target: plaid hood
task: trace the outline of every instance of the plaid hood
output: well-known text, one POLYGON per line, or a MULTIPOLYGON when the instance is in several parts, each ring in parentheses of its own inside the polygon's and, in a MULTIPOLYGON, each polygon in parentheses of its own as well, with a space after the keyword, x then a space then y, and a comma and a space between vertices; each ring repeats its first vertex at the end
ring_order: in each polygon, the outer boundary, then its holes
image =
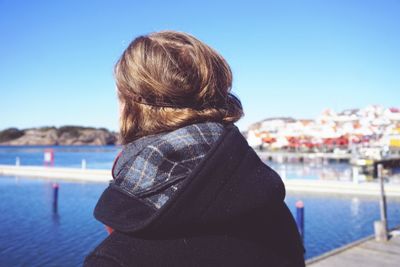
POLYGON ((96 206, 94 213, 96 219, 115 230, 144 238, 171 238, 209 233, 223 233, 232 227, 240 232, 246 224, 254 224, 254 231, 268 223, 259 217, 276 213, 275 208, 284 206, 285 188, 278 174, 263 163, 241 134, 237 127, 229 125, 222 128, 218 125, 203 124, 209 129, 210 136, 204 135, 205 131, 199 131, 195 125, 183 128, 165 135, 149 137, 137 144, 128 146, 116 163, 114 170, 115 179, 103 193, 96 206), (168 196, 168 190, 176 186, 178 189, 168 196), (189 145, 184 142, 191 139, 190 144, 197 144, 193 137, 202 145, 189 145), (163 195, 168 197, 168 201, 160 201, 163 195), (135 155, 134 151, 141 151, 135 156, 129 157, 124 155, 135 155), (182 150, 172 148, 179 145, 182 150), (187 163, 183 159, 193 159, 187 163), (140 172, 134 170, 136 165, 140 172), (168 146, 171 141, 174 145, 168 146), (222 133, 217 137, 221 129, 222 133), (217 132, 217 136, 211 133, 217 132))
POLYGON ((112 185, 128 195, 132 195, 144 200, 148 204, 158 209, 162 207, 168 199, 170 199, 180 186, 186 177, 194 170, 221 135, 223 131, 223 125, 218 123, 211 122, 190 125, 171 132, 148 136, 139 139, 125 146, 115 162, 112 172, 114 179, 112 185))

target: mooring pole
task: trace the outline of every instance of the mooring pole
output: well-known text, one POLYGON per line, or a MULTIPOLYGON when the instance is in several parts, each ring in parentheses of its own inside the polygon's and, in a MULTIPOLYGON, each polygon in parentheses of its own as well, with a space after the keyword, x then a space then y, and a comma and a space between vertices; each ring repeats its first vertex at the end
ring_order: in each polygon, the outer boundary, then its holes
POLYGON ((296 204, 296 222, 298 230, 303 241, 304 239, 304 203, 301 201, 297 201, 296 204))
POLYGON ((383 165, 382 167, 382 164, 379 164, 378 167, 378 175, 380 182, 381 199, 380 200, 380 208, 381 220, 385 223, 386 231, 387 229, 387 206, 385 193, 384 188, 383 165))
POLYGON ((58 197, 59 185, 56 183, 54 183, 52 187, 53 189, 53 212, 56 213, 57 213, 58 209, 58 197))
POLYGON ((377 169, 377 175, 379 180, 380 186, 380 221, 375 221, 374 224, 375 236, 376 240, 381 241, 386 241, 388 240, 388 236, 387 215, 387 209, 386 198, 384 190, 384 185, 383 168, 382 164, 378 164, 377 169))

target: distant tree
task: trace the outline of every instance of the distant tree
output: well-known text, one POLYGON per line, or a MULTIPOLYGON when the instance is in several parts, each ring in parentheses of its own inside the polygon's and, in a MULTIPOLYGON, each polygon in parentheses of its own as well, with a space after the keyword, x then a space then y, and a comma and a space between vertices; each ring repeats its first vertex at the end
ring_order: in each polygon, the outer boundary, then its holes
POLYGON ((42 126, 44 127, 36 128, 41 131, 56 130, 56 127, 54 126, 42 126))
POLYGON ((0 142, 5 142, 16 139, 24 135, 24 131, 16 128, 9 128, 0 132, 0 142))
POLYGON ((80 133, 81 132, 79 131, 84 129, 84 127, 78 126, 62 126, 57 130, 57 134, 59 137, 63 135, 64 134, 68 134, 72 137, 79 137, 80 133))
POLYGON ((57 134, 59 137, 65 133, 67 133, 72 137, 77 137, 79 136, 81 131, 86 130, 99 130, 107 132, 110 132, 105 128, 101 128, 97 129, 93 127, 87 127, 79 126, 68 125, 60 127, 57 131, 57 134))

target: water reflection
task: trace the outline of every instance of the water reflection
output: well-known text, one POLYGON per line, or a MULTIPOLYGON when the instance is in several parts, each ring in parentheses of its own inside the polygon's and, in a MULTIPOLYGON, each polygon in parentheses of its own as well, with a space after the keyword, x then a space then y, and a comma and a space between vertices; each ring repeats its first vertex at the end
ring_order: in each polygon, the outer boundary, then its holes
POLYGON ((59 216, 58 212, 54 212, 53 210, 52 217, 53 225, 57 225, 56 226, 60 225, 60 214, 59 216))
POLYGON ((353 197, 351 200, 351 214, 354 218, 355 217, 359 215, 360 207, 360 199, 357 197, 353 197))

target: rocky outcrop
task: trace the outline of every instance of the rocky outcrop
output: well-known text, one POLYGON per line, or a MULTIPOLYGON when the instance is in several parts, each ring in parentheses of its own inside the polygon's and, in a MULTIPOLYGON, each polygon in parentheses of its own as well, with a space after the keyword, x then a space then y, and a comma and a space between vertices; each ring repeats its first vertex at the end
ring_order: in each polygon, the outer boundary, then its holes
POLYGON ((14 128, 7 129, 0 132, 0 145, 112 145, 118 143, 118 134, 114 132, 111 132, 104 128, 97 128, 74 126, 64 126, 59 128, 51 127, 34 128, 21 130, 14 128))

